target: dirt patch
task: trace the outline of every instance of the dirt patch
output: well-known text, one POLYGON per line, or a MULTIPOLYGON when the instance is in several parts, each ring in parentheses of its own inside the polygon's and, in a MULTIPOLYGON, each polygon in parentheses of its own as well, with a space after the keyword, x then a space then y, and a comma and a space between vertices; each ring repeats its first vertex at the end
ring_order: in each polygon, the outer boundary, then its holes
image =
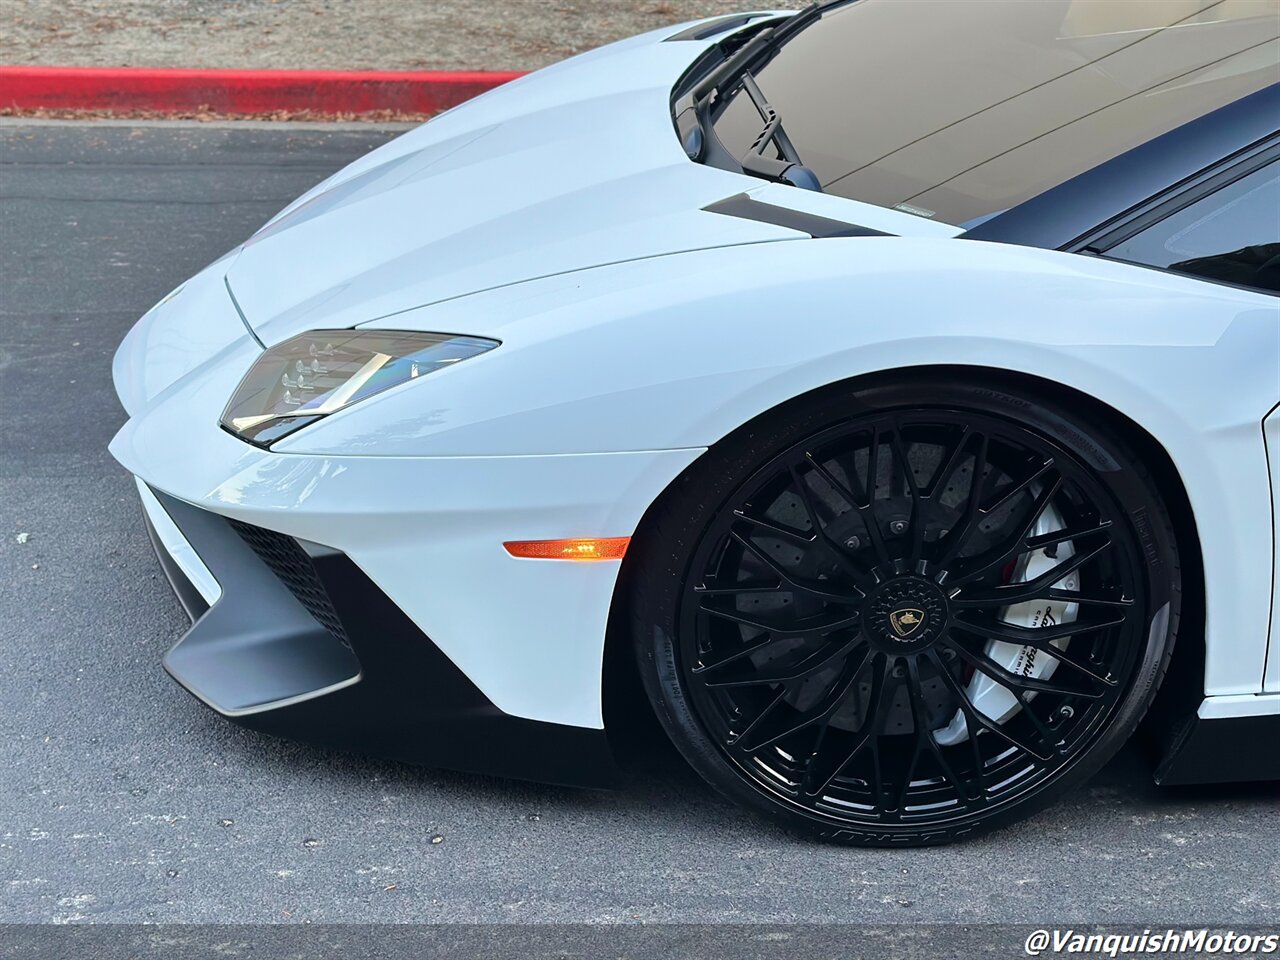
POLYGON ((227 114, 212 110, 176 111, 133 110, 121 111, 62 109, 26 109, 0 108, 0 117, 20 117, 38 119, 67 120, 115 119, 124 120, 191 120, 203 122, 228 121, 276 121, 325 123, 344 122, 364 122, 376 124, 401 123, 422 123, 435 114, 412 113, 384 110, 362 113, 324 113, 308 110, 297 111, 281 110, 268 112, 227 114))
POLYGON ((531 70, 613 40, 687 20, 751 8, 742 0, 379 0, 5 0, 0 5, 0 64, 222 68, 445 70, 531 70))

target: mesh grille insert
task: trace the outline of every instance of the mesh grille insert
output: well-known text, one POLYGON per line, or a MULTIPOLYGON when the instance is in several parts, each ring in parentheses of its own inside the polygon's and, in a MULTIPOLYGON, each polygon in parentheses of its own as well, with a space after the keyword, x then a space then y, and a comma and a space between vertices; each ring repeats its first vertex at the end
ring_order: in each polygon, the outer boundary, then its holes
POLYGON ((229 520, 232 527, 312 616, 337 639, 350 649, 350 643, 342 623, 316 573, 310 558, 293 537, 233 520, 229 520))

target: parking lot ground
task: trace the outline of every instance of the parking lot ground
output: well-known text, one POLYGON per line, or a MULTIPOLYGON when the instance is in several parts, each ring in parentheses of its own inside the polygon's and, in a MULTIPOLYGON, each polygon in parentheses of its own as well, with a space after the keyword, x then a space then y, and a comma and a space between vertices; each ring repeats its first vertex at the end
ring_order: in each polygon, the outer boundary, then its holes
POLYGON ((319 751, 244 731, 215 716, 166 678, 159 658, 186 625, 147 543, 131 479, 110 459, 105 446, 123 419, 109 380, 112 351, 138 315, 181 280, 238 242, 298 193, 399 131, 374 128, 175 124, 29 124, 0 122, 0 859, 0 921, 317 922, 365 921, 1039 923, 1132 922, 1242 925, 1280 922, 1279 792, 1274 784, 1160 791, 1141 752, 1128 749, 1089 785, 1043 815, 989 838, 955 847, 915 851, 864 851, 821 846, 780 833, 717 798, 660 743, 629 763, 624 790, 584 792, 449 773, 319 751))

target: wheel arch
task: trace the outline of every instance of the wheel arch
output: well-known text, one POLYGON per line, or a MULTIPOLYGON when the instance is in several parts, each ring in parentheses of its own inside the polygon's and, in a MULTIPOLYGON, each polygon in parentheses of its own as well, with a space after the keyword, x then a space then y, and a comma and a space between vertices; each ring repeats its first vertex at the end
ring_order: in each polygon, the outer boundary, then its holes
MULTIPOLYGON (((1147 462, 1173 519, 1183 575, 1183 613, 1178 639, 1168 674, 1145 727, 1158 755, 1168 750, 1165 731, 1177 726, 1177 721, 1194 714, 1205 695, 1204 681, 1206 646, 1203 556, 1197 525, 1183 476, 1163 444, 1146 427, 1115 407, 1075 387, 1037 375, 979 365, 951 364, 893 368, 847 378, 789 398, 762 412, 719 439, 720 443, 782 407, 806 397, 906 379, 957 378, 982 386, 1025 390, 1085 412, 1088 418, 1105 422, 1147 462)), ((615 584, 605 641, 602 688, 605 729, 620 747, 637 738, 653 721, 652 707, 642 690, 632 649, 627 596, 640 549, 670 495, 702 461, 704 453, 669 483, 645 511, 632 536, 632 543, 615 584)))

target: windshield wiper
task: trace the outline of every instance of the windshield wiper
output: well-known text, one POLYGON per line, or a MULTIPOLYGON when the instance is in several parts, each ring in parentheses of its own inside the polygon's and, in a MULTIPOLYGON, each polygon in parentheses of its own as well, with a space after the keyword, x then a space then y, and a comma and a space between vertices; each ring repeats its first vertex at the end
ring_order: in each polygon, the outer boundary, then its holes
POLYGON ((746 173, 819 191, 820 184, 815 174, 801 163, 798 153, 784 131, 779 113, 768 102, 750 70, 760 59, 796 33, 820 19, 830 9, 853 2, 849 0, 824 0, 812 4, 778 24, 761 30, 705 76, 676 104, 675 111, 678 130, 687 153, 694 161, 703 160, 722 166, 732 162, 746 173), (761 115, 764 126, 745 156, 733 157, 720 143, 710 123, 710 107, 738 81, 761 115), (782 159, 764 156, 770 143, 775 145, 782 159))
POLYGON ((761 115, 765 125, 745 154, 737 159, 745 172, 812 190, 821 192, 821 184, 815 173, 803 164, 798 153, 783 128, 781 117, 765 98, 752 73, 748 71, 741 77, 743 89, 761 115), (771 143, 775 145, 782 159, 764 155, 771 143))

